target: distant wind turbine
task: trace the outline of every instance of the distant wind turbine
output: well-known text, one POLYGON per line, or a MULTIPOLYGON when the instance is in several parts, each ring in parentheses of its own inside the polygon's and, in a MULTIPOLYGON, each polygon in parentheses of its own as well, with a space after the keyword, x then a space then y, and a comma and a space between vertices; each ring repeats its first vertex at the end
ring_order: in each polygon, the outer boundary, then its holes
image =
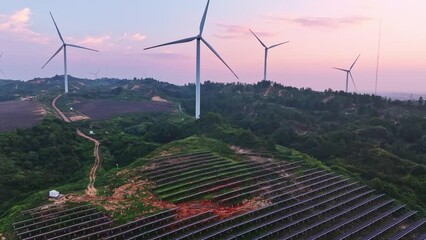
POLYGON ((42 68, 42 69, 60 52, 63 48, 64 56, 64 79, 65 89, 65 93, 68 93, 68 83, 67 64, 67 60, 66 47, 72 47, 79 48, 92 51, 98 52, 100 51, 96 50, 80 46, 72 44, 65 43, 65 42, 61 34, 53 16, 51 12, 50 13, 51 17, 55 26, 60 39, 62 41, 62 45, 46 63, 42 68))
POLYGON ((249 29, 250 31, 257 39, 265 49, 265 53, 264 68, 264 80, 267 80, 267 66, 268 50, 279 46, 290 42, 288 41, 284 42, 267 47, 255 33, 250 29, 249 29))
POLYGON ((98 80, 98 75, 100 71, 99 69, 96 73, 90 72, 88 73, 94 76, 96 81, 97 78, 98 80))
POLYGON ((201 41, 210 49, 235 76, 238 80, 239 78, 235 73, 213 48, 202 36, 203 31, 209 6, 210 0, 208 0, 200 25, 199 34, 196 36, 183 39, 163 44, 154 46, 153 47, 145 48, 144 50, 170 45, 185 43, 190 42, 197 40, 196 55, 196 93, 195 118, 199 120, 200 114, 200 66, 201 62, 200 59, 201 41))
POLYGON ((360 53, 359 55, 349 69, 350 70, 339 68, 334 67, 334 69, 335 69, 346 72, 347 76, 346 74, 346 94, 348 91, 348 85, 349 77, 350 75, 351 79, 356 91, 357 91, 357 88, 351 72, 351 71, 358 60, 360 56, 360 53))
MULTIPOLYGON (((7 78, 5 74, 2 69, 0 69, 0 73, 6 78, 7 78)), ((0 55, 0 59, 3 55, 3 51, 0 55)))
POLYGON ((377 95, 377 91, 379 76, 379 71, 380 55, 381 45, 382 29, 382 21, 380 20, 379 34, 378 47, 377 58, 376 73, 375 90, 375 95, 377 95))

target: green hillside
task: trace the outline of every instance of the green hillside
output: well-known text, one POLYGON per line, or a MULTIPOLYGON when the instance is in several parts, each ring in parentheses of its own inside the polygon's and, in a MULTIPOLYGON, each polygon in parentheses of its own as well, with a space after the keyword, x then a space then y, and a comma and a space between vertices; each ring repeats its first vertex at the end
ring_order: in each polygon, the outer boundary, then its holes
MULTIPOLYGON (((319 93, 308 89, 297 89, 266 81, 255 84, 245 84, 235 83, 227 84, 207 82, 202 86, 202 117, 198 121, 192 118, 194 110, 194 85, 177 86, 152 79, 119 80, 113 79, 90 80, 71 78, 71 93, 60 100, 59 107, 66 112, 76 102, 83 102, 95 99, 105 99, 133 101, 149 101, 154 95, 166 99, 173 105, 175 112, 164 112, 120 115, 106 120, 84 120, 70 124, 48 117, 39 125, 32 128, 0 134, 0 209, 2 221, 0 232, 6 229, 10 222, 9 217, 18 211, 20 207, 27 208, 44 200, 48 189, 57 188, 66 192, 83 191, 87 182, 85 178, 93 161, 92 144, 77 137, 74 133, 76 127, 85 132, 96 131, 95 138, 101 141, 102 165, 98 172, 97 188, 103 189, 100 194, 108 195, 108 188, 118 186, 121 182, 114 176, 119 170, 135 169, 148 163, 148 159, 168 154, 182 154, 209 151, 224 157, 238 158, 228 146, 236 146, 286 160, 302 160, 310 166, 333 170, 341 174, 352 177, 406 204, 426 216, 426 108, 423 100, 402 102, 365 94, 350 94, 328 90, 319 93)), ((46 105, 60 92, 61 78, 57 76, 50 79, 38 79, 25 83, 5 82, 1 81, 0 101, 13 100, 23 96, 35 96, 46 105)))

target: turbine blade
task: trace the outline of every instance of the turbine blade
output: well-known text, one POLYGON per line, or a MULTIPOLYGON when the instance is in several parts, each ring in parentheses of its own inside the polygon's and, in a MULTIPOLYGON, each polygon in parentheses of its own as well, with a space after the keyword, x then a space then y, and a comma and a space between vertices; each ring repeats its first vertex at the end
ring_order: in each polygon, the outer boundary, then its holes
POLYGON ((63 49, 64 45, 63 44, 55 53, 45 64, 44 66, 43 64, 42 70, 59 52, 63 49))
POLYGON ((361 54, 359 54, 359 55, 354 62, 350 68, 349 71, 352 70, 352 69, 358 60, 361 54))
POLYGON ((210 2, 210 0, 208 0, 207 3, 203 16, 203 17, 200 24, 200 31, 199 35, 201 36, 203 32, 204 27, 207 15, 210 2))
POLYGON ((49 12, 53 21, 59 36, 63 44, 64 43, 65 44, 64 40, 61 34, 54 18, 51 12, 49 12))
POLYGON ((287 42, 284 42, 270 46, 268 49, 271 49, 279 46, 284 44, 289 43, 289 41, 285 41, 287 42))
POLYGON ((80 46, 72 44, 66 44, 66 46, 75 47, 75 48, 79 48, 92 51, 99 52, 98 50, 93 49, 80 46))
POLYGON ((190 42, 198 38, 198 36, 194 37, 192 37, 179 40, 163 44, 150 47, 143 49, 146 50, 147 50, 160 47, 170 45, 178 44, 183 43, 190 42))
POLYGON ((348 70, 340 68, 333 67, 333 69, 340 70, 341 71, 348 72, 348 70))
POLYGON ((201 39, 206 46, 222 61, 225 65, 234 75, 238 80, 239 78, 236 74, 229 66, 220 56, 208 42, 202 38, 201 39))
POLYGON ((266 46, 254 32, 250 29, 249 29, 252 34, 256 37, 263 47, 264 46, 266 49, 267 47, 266 46))
POLYGON ((351 72, 349 70, 349 74, 351 78, 353 84, 355 88, 355 91, 358 92, 354 79, 351 72))

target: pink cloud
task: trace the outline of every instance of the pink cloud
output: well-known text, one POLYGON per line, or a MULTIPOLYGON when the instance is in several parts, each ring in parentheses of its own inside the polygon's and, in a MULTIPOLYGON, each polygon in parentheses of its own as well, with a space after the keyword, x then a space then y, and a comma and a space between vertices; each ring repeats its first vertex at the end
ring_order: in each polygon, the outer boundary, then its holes
POLYGON ((267 19, 274 21, 287 22, 298 24, 305 27, 314 28, 340 28, 346 25, 356 25, 364 23, 364 22, 372 20, 372 18, 359 16, 343 17, 338 18, 322 17, 297 17, 293 18, 289 17, 267 16, 267 19))
POLYGON ((125 40, 138 41, 142 41, 146 39, 146 36, 139 33, 133 33, 135 34, 128 33, 124 33, 121 38, 121 40, 125 40))
POLYGON ((103 35, 105 36, 100 36, 96 37, 92 36, 89 36, 84 39, 78 42, 81 44, 98 45, 103 44, 107 41, 111 39, 112 38, 108 35, 103 35))
MULTIPOLYGON (((249 27, 238 25, 221 24, 217 24, 222 30, 223 31, 219 34, 214 35, 219 38, 223 38, 227 39, 234 38, 239 38, 244 37, 251 34, 249 30, 249 27)), ((267 32, 259 32, 255 31, 258 36, 267 37, 275 36, 275 34, 267 32)))
POLYGON ((46 44, 48 41, 48 39, 40 34, 30 29, 30 24, 31 8, 25 8, 14 13, 9 15, 5 14, 0 14, 0 31, 12 34, 18 37, 23 40, 28 41, 34 42, 42 44, 46 44))

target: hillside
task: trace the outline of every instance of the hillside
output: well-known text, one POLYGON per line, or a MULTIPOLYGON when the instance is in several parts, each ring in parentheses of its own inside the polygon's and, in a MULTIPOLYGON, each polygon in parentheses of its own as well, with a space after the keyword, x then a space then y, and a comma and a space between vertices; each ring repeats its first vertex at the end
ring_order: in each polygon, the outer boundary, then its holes
POLYGON ((68 194, 60 202, 66 201, 69 205, 57 204, 23 211, 14 224, 15 232, 20 238, 103 239, 228 239, 236 238, 249 239, 263 239, 278 238, 283 239, 330 238, 363 237, 367 238, 378 237, 405 236, 411 238, 419 237, 425 232, 420 228, 426 219, 419 219, 415 211, 407 210, 404 205, 357 182, 335 174, 331 172, 319 162, 293 150, 277 146, 280 157, 256 153, 251 150, 228 146, 215 139, 191 137, 167 144, 159 148, 144 158, 139 159, 128 167, 110 172, 103 183, 104 193, 94 198, 75 194, 68 194))
MULTIPOLYGON (((86 183, 85 175, 90 169, 91 154, 90 143, 77 138, 73 132, 76 127, 87 133, 93 131, 101 144, 102 165, 95 185, 100 190, 100 197, 108 198, 115 195, 113 190, 133 186, 131 180, 138 182, 147 179, 133 179, 138 175, 145 174, 136 170, 149 165, 151 161, 165 155, 211 152, 224 158, 222 163, 230 167, 245 158, 231 150, 228 146, 234 146, 251 151, 264 158, 280 159, 284 161, 301 160, 305 169, 316 167, 350 177, 393 198, 417 211, 420 216, 426 216, 426 161, 426 133, 425 106, 422 100, 411 102, 393 101, 376 96, 353 94, 332 91, 316 92, 309 89, 297 89, 266 81, 255 84, 223 84, 207 82, 202 86, 202 118, 196 121, 192 118, 194 107, 193 85, 177 86, 150 79, 119 80, 115 79, 90 80, 70 78, 71 93, 59 99, 58 106, 69 117, 86 116, 68 124, 51 118, 50 101, 60 93, 62 83, 59 76, 47 79, 36 79, 27 83, 19 82, 17 89, 13 82, 2 83, 1 97, 5 101, 16 100, 22 97, 33 96, 48 112, 46 120, 33 128, 4 133, 0 136, 3 146, 0 155, 4 159, 0 174, 12 167, 13 171, 0 181, 6 194, 13 194, 14 198, 0 196, 11 200, 3 202, 2 228, 5 229, 10 220, 19 210, 35 206, 44 201, 47 189, 54 188, 66 193, 83 191, 86 183), (16 188, 14 179, 25 182, 25 176, 32 171, 38 172, 33 176, 34 185, 16 188), (110 101, 121 104, 117 109, 135 103, 136 111, 115 110, 104 101, 110 101), (59 152, 51 157, 43 155, 43 164, 34 153, 51 152, 50 146, 68 146, 54 150, 59 152), (110 112, 109 116, 101 117, 91 116, 100 105, 110 112), (48 181, 42 178, 59 167, 65 167, 48 181), (52 162, 55 156, 60 156, 60 161, 52 162), (169 102, 158 102, 152 100, 164 99, 169 102), (68 165, 60 164, 66 157, 68 165)), ((148 204, 139 205, 136 200, 145 196, 143 191, 137 194, 133 191, 129 196, 120 198, 123 203, 130 204, 124 214, 110 213, 120 223, 160 210, 148 204)), ((153 189, 152 195, 172 203, 186 196, 177 196, 179 183, 171 182, 162 189, 153 189)), ((210 199, 216 195, 207 193, 196 199, 210 199)), ((257 166, 247 166, 248 173, 257 166)), ((234 190, 225 188, 223 193, 234 190)), ((205 191, 193 189, 194 193, 205 191)))

